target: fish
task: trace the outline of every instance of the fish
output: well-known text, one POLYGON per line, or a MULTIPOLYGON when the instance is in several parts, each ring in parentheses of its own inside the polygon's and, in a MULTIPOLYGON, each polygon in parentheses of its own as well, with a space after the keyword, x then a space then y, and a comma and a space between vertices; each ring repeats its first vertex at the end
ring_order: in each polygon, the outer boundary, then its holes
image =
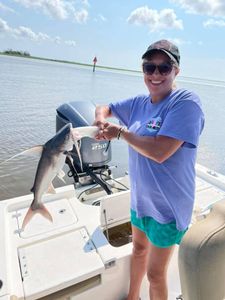
POLYGON ((34 150, 36 153, 39 149, 41 156, 37 168, 33 186, 30 191, 33 192, 34 196, 33 200, 26 214, 22 223, 22 229, 24 230, 26 226, 35 214, 38 213, 50 221, 53 222, 52 216, 45 206, 42 202, 42 197, 45 192, 55 193, 55 190, 52 184, 53 179, 58 175, 62 180, 63 176, 62 169, 65 163, 66 158, 65 151, 72 151, 75 140, 80 138, 78 134, 74 137, 72 129, 72 124, 68 123, 63 127, 49 140, 42 146, 36 146, 30 149, 30 153, 34 150))
POLYGON ((34 196, 33 200, 23 220, 22 225, 22 230, 24 230, 27 225, 33 217, 34 215, 38 213, 51 222, 53 222, 53 219, 50 213, 46 207, 42 202, 42 198, 43 194, 47 192, 52 193, 56 193, 52 183, 53 180, 57 175, 62 181, 65 174, 62 170, 65 163, 66 157, 69 155, 73 148, 74 144, 76 148, 81 162, 82 164, 82 161, 78 145, 78 141, 85 136, 94 138, 97 134, 100 129, 96 126, 92 126, 72 128, 72 123, 68 123, 63 127, 49 140, 43 145, 35 146, 20 153, 15 155, 9 159, 3 162, 4 163, 19 155, 39 154, 40 158, 37 167, 33 186, 30 191, 33 192, 34 196))

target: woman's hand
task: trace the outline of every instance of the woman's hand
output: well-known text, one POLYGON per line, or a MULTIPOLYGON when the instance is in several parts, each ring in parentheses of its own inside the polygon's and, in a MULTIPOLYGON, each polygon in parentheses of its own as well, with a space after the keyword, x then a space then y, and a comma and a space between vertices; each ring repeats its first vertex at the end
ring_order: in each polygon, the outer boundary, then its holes
POLYGON ((106 106, 97 106, 95 112, 95 119, 93 124, 94 126, 98 126, 100 130, 99 129, 99 133, 94 137, 98 140, 102 140, 106 139, 106 138, 103 133, 104 129, 106 128, 108 123, 106 120, 107 118, 113 116, 111 115, 111 111, 109 107, 110 106, 104 105, 106 106))
POLYGON ((96 121, 93 125, 98 126, 100 130, 99 131, 97 135, 96 134, 95 139, 100 140, 104 140, 107 138, 104 135, 104 129, 107 125, 109 123, 103 120, 99 121, 101 120, 96 121))
POLYGON ((115 139, 113 138, 117 138, 118 133, 120 128, 121 128, 121 126, 116 124, 107 122, 107 123, 104 124, 104 129, 102 131, 102 135, 103 135, 105 139, 110 140, 115 139))
POLYGON ((98 133, 95 137, 97 140, 110 140, 116 138, 118 134, 119 130, 121 126, 112 123, 106 122, 101 121, 100 123, 99 121, 94 124, 100 128, 100 129, 98 133))

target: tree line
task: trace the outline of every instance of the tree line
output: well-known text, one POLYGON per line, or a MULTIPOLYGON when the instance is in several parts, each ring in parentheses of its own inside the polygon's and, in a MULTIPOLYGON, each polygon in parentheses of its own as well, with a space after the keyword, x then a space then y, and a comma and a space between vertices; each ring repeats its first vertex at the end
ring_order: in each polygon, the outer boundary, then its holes
POLYGON ((20 56, 24 56, 29 57, 30 55, 30 53, 26 51, 17 51, 10 49, 3 51, 3 54, 14 55, 20 56))

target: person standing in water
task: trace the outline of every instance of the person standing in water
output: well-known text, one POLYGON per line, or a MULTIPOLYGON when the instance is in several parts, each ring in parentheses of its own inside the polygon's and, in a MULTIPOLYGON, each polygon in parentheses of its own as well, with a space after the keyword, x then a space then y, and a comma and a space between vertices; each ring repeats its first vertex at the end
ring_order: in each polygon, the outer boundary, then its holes
POLYGON ((146 272, 149 282, 149 294, 151 300, 168 300, 167 271, 169 262, 176 244, 179 244, 187 229, 191 220, 195 191, 195 169, 196 155, 199 138, 204 126, 204 116, 199 97, 194 93, 185 89, 177 89, 174 85, 174 81, 179 72, 180 56, 177 46, 167 40, 160 40, 150 45, 142 57, 142 66, 144 81, 149 91, 149 95, 140 95, 121 101, 102 106, 96 108, 95 124, 101 128, 100 132, 95 138, 100 139, 123 139, 129 146, 129 168, 131 199, 131 218, 133 242, 133 249, 131 259, 130 286, 127 300, 138 300, 142 280, 146 272), (115 116, 122 125, 110 123, 105 119, 115 116))

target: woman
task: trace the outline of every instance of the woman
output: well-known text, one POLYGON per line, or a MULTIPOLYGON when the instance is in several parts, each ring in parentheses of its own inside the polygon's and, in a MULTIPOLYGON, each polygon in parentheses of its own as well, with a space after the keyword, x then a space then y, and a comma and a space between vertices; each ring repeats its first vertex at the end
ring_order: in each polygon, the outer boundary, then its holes
POLYGON ((139 300, 139 293, 142 280, 146 272, 150 283, 149 295, 151 300, 166 300, 168 295, 166 275, 168 266, 175 244, 179 244, 190 223, 193 207, 195 187, 195 170, 196 152, 199 136, 204 126, 204 118, 199 97, 192 92, 182 89, 175 89, 174 84, 175 78, 179 72, 180 57, 178 47, 166 40, 161 40, 149 46, 147 50, 142 57, 143 61, 142 65, 145 83, 149 91, 150 95, 142 95, 105 106, 96 107, 96 117, 95 122, 101 129, 99 135, 95 138, 104 139, 122 138, 129 146, 129 172, 131 188, 131 218, 133 241, 133 250, 131 260, 130 287, 127 300, 139 300), (106 122, 107 117, 116 117, 124 126, 106 122))

